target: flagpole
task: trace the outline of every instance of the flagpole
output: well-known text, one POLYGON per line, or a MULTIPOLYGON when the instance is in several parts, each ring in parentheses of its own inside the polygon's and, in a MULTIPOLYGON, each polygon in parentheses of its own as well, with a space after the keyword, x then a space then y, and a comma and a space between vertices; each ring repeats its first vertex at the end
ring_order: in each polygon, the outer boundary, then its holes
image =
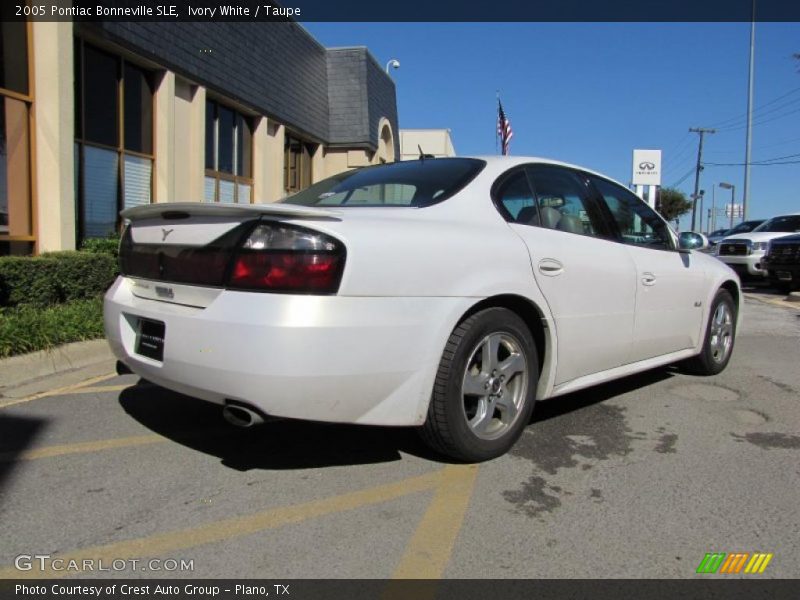
MULTIPOLYGON (((499 135, 498 126, 499 120, 495 121, 495 146, 496 154, 499 154, 499 148, 498 141, 499 135)), ((496 90, 496 97, 498 108, 498 119, 499 119, 499 111, 500 95, 499 90, 496 90)))

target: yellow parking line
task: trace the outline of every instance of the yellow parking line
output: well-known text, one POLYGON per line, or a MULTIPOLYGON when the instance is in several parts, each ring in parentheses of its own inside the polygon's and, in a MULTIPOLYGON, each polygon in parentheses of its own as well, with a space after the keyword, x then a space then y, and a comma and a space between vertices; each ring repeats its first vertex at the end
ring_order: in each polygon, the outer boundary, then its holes
POLYGON ((134 383, 105 386, 93 386, 85 387, 71 391, 70 394, 76 394, 99 393, 119 391, 133 387, 137 384, 134 383))
MULTIPOLYGON (((436 487, 446 473, 448 483, 444 490, 464 489, 465 485, 445 469, 371 488, 295 505, 270 509, 253 514, 225 519, 204 525, 98 546, 73 551, 58 555, 65 565, 74 559, 79 567, 83 558, 92 558, 109 564, 115 559, 124 559, 165 555, 172 552, 301 522, 305 520, 385 502, 436 487)), ((21 572, 12 567, 0 569, 0 579, 19 578, 48 578, 77 575, 78 571, 65 571, 41 570, 38 565, 29 571, 21 572)))
POLYGON ((469 504, 479 465, 451 465, 442 470, 442 479, 430 504, 408 544, 402 558, 393 575, 393 579, 436 579, 440 578, 449 561, 455 541, 461 528, 465 514, 469 504))
POLYGON ((118 376, 114 373, 91 378, 81 382, 35 394, 17 399, 12 399, 8 401, 0 401, 0 408, 4 408, 46 397, 71 393, 84 387, 89 386, 118 376))
POLYGON ((0 463, 25 460, 32 460, 73 454, 95 452, 110 449, 142 445, 157 443, 167 441, 167 438, 153 434, 144 435, 69 444, 49 446, 25 451, 18 454, 11 452, 0 453, 0 463))

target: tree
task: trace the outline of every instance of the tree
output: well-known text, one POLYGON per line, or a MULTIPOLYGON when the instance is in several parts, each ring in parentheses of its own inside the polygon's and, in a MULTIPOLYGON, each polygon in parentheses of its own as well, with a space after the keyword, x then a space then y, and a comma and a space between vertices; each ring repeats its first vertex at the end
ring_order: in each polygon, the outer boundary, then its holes
POLYGON ((660 189, 657 200, 656 205, 658 212, 668 221, 672 221, 689 212, 692 208, 692 203, 683 192, 674 188, 665 187, 660 189))

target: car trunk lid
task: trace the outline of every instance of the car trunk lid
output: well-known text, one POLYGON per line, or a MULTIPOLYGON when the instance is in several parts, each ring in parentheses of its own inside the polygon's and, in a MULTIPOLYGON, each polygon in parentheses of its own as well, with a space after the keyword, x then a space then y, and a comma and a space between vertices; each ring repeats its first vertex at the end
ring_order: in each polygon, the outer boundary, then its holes
POLYGON ((122 274, 134 280, 133 293, 139 296, 167 302, 197 305, 197 299, 187 303, 186 293, 177 293, 187 286, 202 286, 208 288, 222 288, 228 278, 234 255, 247 235, 262 221, 289 221, 340 220, 337 211, 289 205, 230 205, 187 203, 168 203, 132 208, 120 213, 128 223, 120 245, 120 266, 122 274), (176 285, 150 285, 146 282, 176 285))

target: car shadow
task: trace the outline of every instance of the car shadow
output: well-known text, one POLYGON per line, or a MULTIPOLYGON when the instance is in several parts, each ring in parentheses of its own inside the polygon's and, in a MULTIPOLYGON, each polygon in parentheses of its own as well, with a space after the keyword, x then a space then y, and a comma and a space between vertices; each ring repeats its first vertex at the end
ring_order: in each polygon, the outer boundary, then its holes
POLYGON ((15 467, 19 464, 20 457, 32 444, 35 439, 43 430, 46 425, 46 420, 40 418, 0 415, 0 493, 2 493, 7 480, 15 467))
MULTIPOLYGON (((427 447, 412 427, 380 427, 322 423, 287 419, 278 419, 253 427, 242 429, 229 424, 223 419, 220 406, 178 394, 143 381, 120 393, 119 403, 130 416, 152 431, 186 447, 219 458, 224 466, 240 471, 257 470, 283 470, 383 463, 401 460, 403 453, 443 464, 455 464, 459 462, 438 454, 427 447)), ((538 403, 530 427, 536 428, 536 423, 556 418, 672 377, 677 370, 673 368, 661 368, 538 403)))
POLYGON ((537 403, 531 422, 534 427, 536 423, 562 416, 589 406, 597 404, 618 396, 646 387, 671 378, 681 372, 677 366, 667 366, 643 372, 560 396, 537 403))
POLYGON ((244 471, 253 469, 280 470, 383 463, 401 460, 401 452, 436 460, 437 456, 423 445, 413 428, 377 427, 323 423, 278 418, 250 428, 240 428, 225 422, 219 405, 181 395, 146 382, 141 381, 120 394, 119 403, 128 414, 150 430, 182 445, 221 459, 222 464, 235 470, 244 471))

